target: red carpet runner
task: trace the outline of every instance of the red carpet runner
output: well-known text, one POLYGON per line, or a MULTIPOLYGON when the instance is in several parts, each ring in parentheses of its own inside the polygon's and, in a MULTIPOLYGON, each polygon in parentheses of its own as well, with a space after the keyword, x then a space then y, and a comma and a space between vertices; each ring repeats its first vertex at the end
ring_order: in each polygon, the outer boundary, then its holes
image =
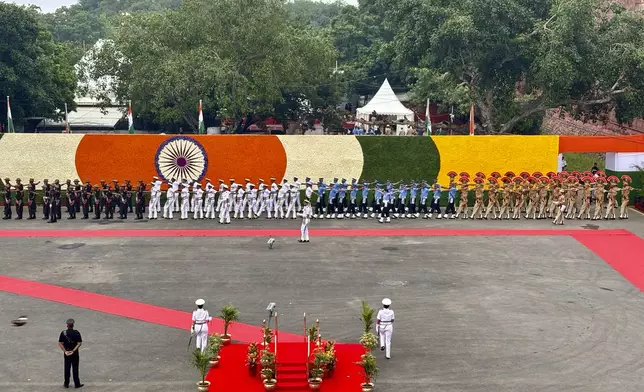
MULTIPOLYGON (((264 388, 258 371, 256 377, 251 377, 245 363, 247 344, 232 344, 223 348, 220 354, 221 358, 219 366, 209 371, 207 378, 211 383, 210 391, 235 392, 262 392, 264 388)), ((310 391, 306 375, 306 346, 302 343, 279 343, 278 347, 277 362, 277 390, 281 391, 300 392, 310 391)), ((359 362, 364 350, 360 344, 346 344, 336 343, 337 368, 331 378, 325 378, 319 390, 330 392, 357 392, 361 391, 360 385, 363 381, 360 367, 354 363, 359 362)))

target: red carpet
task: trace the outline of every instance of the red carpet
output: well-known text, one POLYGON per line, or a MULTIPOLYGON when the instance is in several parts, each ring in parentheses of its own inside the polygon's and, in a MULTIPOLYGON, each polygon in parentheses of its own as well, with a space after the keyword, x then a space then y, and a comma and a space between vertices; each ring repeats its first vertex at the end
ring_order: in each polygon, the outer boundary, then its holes
POLYGON ((633 285, 644 292, 644 240, 634 234, 627 232, 627 235, 613 236, 606 235, 600 231, 582 233, 571 236, 592 251, 610 265, 633 285))
MULTIPOLYGON (((211 369, 206 378, 211 382, 211 391, 234 392, 259 392, 264 391, 259 372, 255 377, 251 377, 245 363, 247 345, 241 344, 235 344, 224 347, 220 355, 222 359, 218 368, 211 369)), ((304 343, 279 343, 278 348, 277 359, 278 363, 277 374, 277 386, 280 391, 302 392, 309 391, 306 375, 306 347, 304 343)), ((360 384, 364 381, 360 374, 360 367, 356 364, 365 350, 358 344, 343 344, 337 343, 336 347, 337 367, 333 375, 322 382, 321 391, 334 392, 361 392, 360 384)))
MULTIPOLYGON (((0 275, 0 291, 8 292, 65 304, 160 325, 182 329, 189 330, 191 323, 191 313, 119 298, 42 283, 24 280, 0 275)), ((261 327, 239 323, 235 323, 230 326, 230 333, 235 341, 248 342, 261 340, 262 334, 261 327)), ((221 319, 214 318, 210 327, 211 332, 223 333, 223 323, 221 319)), ((280 341, 301 341, 303 337, 285 332, 280 332, 280 341)))
MULTIPOLYGON (((110 237, 122 238, 127 237, 267 237, 300 237, 300 229, 192 229, 188 230, 174 229, 150 229, 102 230, 90 229, 86 230, 78 229, 54 229, 46 230, 37 229, 33 230, 0 230, 0 238, 51 237, 93 238, 110 237)), ((518 229, 452 229, 392 228, 388 226, 388 228, 378 229, 317 229, 313 227, 310 231, 311 237, 366 237, 419 236, 567 236, 581 234, 587 234, 588 230, 556 230, 550 229, 542 230, 532 229, 528 230, 518 229)), ((627 230, 599 230, 594 232, 606 235, 629 235, 627 230)))

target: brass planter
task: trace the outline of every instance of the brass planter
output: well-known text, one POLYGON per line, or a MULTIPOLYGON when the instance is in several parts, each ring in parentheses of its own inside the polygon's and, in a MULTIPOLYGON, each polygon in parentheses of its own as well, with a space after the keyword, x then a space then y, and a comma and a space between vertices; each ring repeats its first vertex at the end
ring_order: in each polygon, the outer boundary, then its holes
POLYGON ((209 392, 210 382, 211 381, 205 381, 203 384, 201 381, 196 384, 197 386, 197 392, 209 392))
POLYGON ((374 389, 374 384, 372 383, 363 383, 361 384, 362 392, 372 392, 374 389))
POLYGON ((272 379, 270 380, 264 380, 264 389, 267 391, 272 391, 276 390, 277 386, 277 381, 276 379, 272 379))
POLYGON ((222 357, 218 356, 216 358, 210 361, 209 362, 209 367, 212 368, 217 368, 222 357))
POLYGON ((319 390, 322 382, 322 379, 318 378, 310 378, 312 379, 308 379, 309 388, 314 391, 315 391, 319 390))

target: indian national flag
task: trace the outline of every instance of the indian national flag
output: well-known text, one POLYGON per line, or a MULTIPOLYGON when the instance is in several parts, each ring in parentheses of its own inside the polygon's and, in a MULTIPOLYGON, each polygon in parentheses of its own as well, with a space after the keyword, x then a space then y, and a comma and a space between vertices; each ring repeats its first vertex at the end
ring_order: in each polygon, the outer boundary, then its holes
POLYGON ((128 122, 128 130, 130 134, 134 134, 135 133, 133 120, 133 116, 131 102, 130 100, 128 103, 128 112, 127 116, 128 122))
POLYGON ((71 133, 70 124, 69 125, 68 114, 68 107, 66 102, 65 105, 65 129, 64 133, 71 133))
POLYGON ((472 103, 470 109, 469 129, 469 135, 473 136, 475 131, 474 112, 474 107, 472 103))
POLYGON ((425 117, 425 129, 428 136, 432 136, 432 127, 430 115, 430 108, 429 104, 430 104, 429 98, 428 97, 427 102, 425 117))
POLYGON ((7 96, 7 133, 13 133, 15 132, 12 115, 10 104, 10 98, 11 97, 7 96))
POLYGON ((203 109, 202 100, 200 100, 199 107, 199 134, 205 134, 206 132, 205 126, 203 113, 203 109))

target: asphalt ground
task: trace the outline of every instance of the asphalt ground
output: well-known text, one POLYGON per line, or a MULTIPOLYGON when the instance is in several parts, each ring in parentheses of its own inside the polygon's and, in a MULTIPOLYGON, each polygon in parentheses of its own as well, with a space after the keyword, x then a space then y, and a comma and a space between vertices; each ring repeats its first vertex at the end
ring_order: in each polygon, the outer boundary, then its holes
MULTIPOLYGON (((376 382, 379 391, 640 391, 644 374, 643 355, 644 299, 640 291, 588 249, 569 236, 365 237, 314 237, 317 228, 545 229, 625 229, 643 237, 644 217, 632 210, 628 221, 571 221, 559 228, 546 221, 491 221, 397 220, 386 226, 371 220, 313 221, 311 225, 312 243, 299 245, 294 237, 277 238, 275 249, 268 251, 264 237, 0 238, 0 275, 62 286, 189 312, 196 298, 205 298, 212 314, 229 302, 241 309, 241 322, 260 326, 268 302, 276 302, 280 313, 280 330, 301 334, 303 313, 320 320, 323 337, 344 342, 356 342, 360 334, 359 308, 362 298, 378 308, 381 298, 391 297, 396 314, 392 358, 389 362, 377 351, 381 373, 376 382)), ((188 331, 0 291, 1 352, 0 387, 2 391, 48 391, 62 389, 62 356, 56 342, 67 318, 74 317, 85 341, 81 350, 81 378, 87 391, 194 391, 198 373, 189 365, 188 331), (23 314, 29 317, 28 325, 13 328, 9 321, 23 314)), ((236 221, 224 227, 213 221, 132 221, 132 216, 126 221, 61 221, 55 225, 40 221, 0 221, 0 230, 31 229, 243 229, 299 228, 299 221, 281 220, 236 221)))

